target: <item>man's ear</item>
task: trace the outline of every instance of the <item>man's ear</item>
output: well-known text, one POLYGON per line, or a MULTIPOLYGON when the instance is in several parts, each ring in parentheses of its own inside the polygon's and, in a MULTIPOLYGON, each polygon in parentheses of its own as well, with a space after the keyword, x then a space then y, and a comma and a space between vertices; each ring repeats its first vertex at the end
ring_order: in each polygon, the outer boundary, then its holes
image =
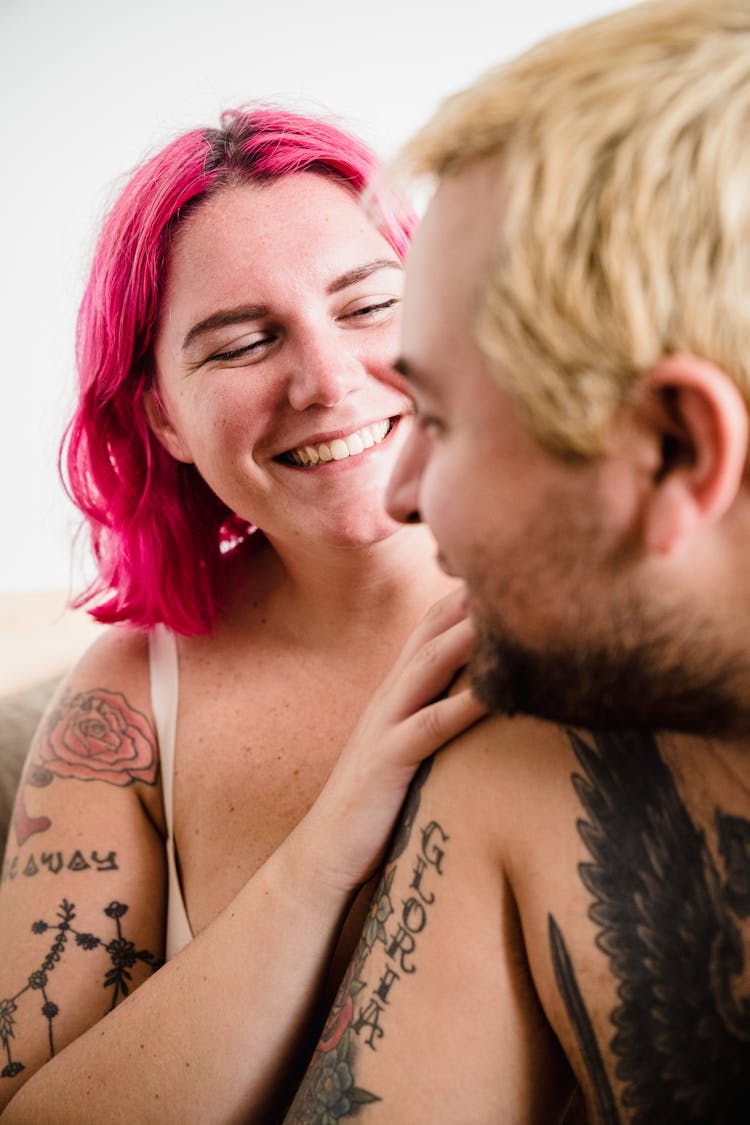
POLYGON ((659 450, 643 527, 646 546, 657 553, 671 553, 697 528, 718 521, 732 506, 742 482, 748 451, 748 414, 746 405, 735 383, 727 373, 710 362, 693 356, 671 355, 661 359, 646 376, 644 389, 652 435, 659 443, 659 450))
POLYGON ((149 427, 162 445, 176 460, 186 463, 192 463, 193 459, 188 449, 169 420, 167 413, 155 384, 145 391, 142 399, 145 413, 149 427))

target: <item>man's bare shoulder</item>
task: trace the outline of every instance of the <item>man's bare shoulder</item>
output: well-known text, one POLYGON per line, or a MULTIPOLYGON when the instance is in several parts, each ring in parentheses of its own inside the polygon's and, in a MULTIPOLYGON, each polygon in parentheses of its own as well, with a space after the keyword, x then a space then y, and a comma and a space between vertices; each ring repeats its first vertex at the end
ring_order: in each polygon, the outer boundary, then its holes
POLYGON ((288 1121, 298 1123, 344 1120, 355 1113, 366 1121, 434 1121, 546 1123, 555 1120, 571 1091, 571 1075, 535 992, 527 962, 517 906, 490 834, 501 804, 487 791, 497 783, 497 769, 489 753, 503 724, 493 720, 482 724, 422 767, 409 793, 358 947, 288 1121))
POLYGON ((334 1080, 349 1084, 330 1119, 344 1119, 357 1107, 366 1120, 553 1121, 563 1112, 570 1090, 568 1064, 585 1092, 591 1122, 745 1120, 750 1106, 750 1019, 748 1012, 750 885, 750 756, 746 748, 636 731, 588 732, 522 719, 490 719, 455 741, 420 772, 411 791, 355 958, 290 1120, 312 1122, 334 1080))
POLYGON ((548 848, 558 853, 564 843, 575 840, 567 829, 573 818, 576 797, 569 781, 576 762, 568 731, 558 725, 524 716, 513 717, 491 716, 476 725, 442 749, 435 757, 430 774, 429 787, 435 798, 471 831, 475 850, 486 855, 513 882, 516 868, 524 869, 530 854, 543 855, 548 848))
POLYGON ((456 794, 475 780, 473 821, 479 833, 487 830, 517 906, 535 992, 587 1094, 590 1119, 605 1122, 633 1119, 676 1123, 686 1120, 746 1120, 750 1113, 750 748, 746 744, 630 730, 596 732, 559 728, 529 720, 491 720, 451 746, 436 762, 434 779, 456 794), (493 807, 497 817, 477 814, 493 807))

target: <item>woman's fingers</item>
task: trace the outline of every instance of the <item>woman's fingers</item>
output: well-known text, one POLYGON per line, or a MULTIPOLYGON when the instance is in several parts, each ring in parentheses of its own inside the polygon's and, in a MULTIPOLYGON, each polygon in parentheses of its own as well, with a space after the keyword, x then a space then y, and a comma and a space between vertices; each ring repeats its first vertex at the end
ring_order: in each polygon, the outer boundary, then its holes
POLYGON ((391 768, 401 777, 402 771, 414 770, 422 760, 486 714, 486 710, 473 696, 468 686, 447 694, 471 655, 474 641, 474 628, 466 617, 462 592, 458 591, 434 605, 407 642, 398 661, 371 701, 350 741, 341 763, 341 769, 352 759, 357 769, 375 776, 379 773, 385 785, 391 768))
POLYGON ((423 643, 400 671, 392 690, 392 697, 395 713, 404 718, 446 692, 471 655, 475 637, 473 625, 468 619, 463 618, 423 643))
POLYGON ((405 644, 399 657, 394 666, 394 673, 402 663, 407 663, 418 650, 432 639, 438 637, 452 626, 466 619, 466 596, 463 586, 433 604, 416 627, 405 644))
POLYGON ((462 733, 486 715, 487 708, 476 699, 470 688, 466 687, 455 693, 421 708, 403 723, 400 740, 394 749, 403 753, 399 763, 406 767, 417 765, 426 757, 462 733))
POLYGON ((370 874, 379 860, 413 774, 423 760, 483 717, 487 711, 462 683, 446 694, 471 655, 475 631, 466 616, 463 593, 458 591, 433 606, 407 642, 398 661, 369 704, 306 821, 317 847, 323 842, 320 869, 339 885, 353 886, 370 874), (330 826, 335 822, 347 843, 343 849, 331 836, 330 826))

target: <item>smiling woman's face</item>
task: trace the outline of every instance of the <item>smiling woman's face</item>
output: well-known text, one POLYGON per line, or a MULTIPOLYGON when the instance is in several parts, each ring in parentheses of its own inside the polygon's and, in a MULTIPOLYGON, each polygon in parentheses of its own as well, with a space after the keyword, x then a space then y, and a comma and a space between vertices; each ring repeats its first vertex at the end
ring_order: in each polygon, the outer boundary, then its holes
POLYGON ((382 506, 385 487, 408 425, 409 401, 387 381, 396 350, 402 278, 401 263, 390 245, 370 224, 355 197, 333 181, 304 172, 265 185, 232 185, 208 199, 181 227, 172 250, 155 349, 158 386, 165 413, 149 405, 150 420, 162 443, 176 459, 194 463, 211 488, 238 514, 260 527, 272 541, 293 539, 354 544, 374 542, 397 528, 382 506))

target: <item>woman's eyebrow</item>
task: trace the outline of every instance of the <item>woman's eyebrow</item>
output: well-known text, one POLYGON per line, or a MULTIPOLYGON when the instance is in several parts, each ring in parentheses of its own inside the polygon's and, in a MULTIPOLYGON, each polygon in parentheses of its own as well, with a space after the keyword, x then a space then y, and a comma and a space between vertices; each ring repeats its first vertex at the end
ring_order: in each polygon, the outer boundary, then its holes
POLYGON ((403 272, 403 265, 398 259, 377 259, 353 268, 333 280, 327 287, 328 294, 334 294, 368 277, 372 274, 382 269, 393 269, 403 272))
MULTIPOLYGON (((213 330, 235 324, 262 318, 270 315, 268 306, 252 305, 242 305, 234 308, 219 310, 192 326, 187 333, 182 344, 182 350, 186 350, 199 336, 213 330)), ((327 287, 327 294, 334 294, 368 277, 381 269, 393 269, 403 272, 402 263, 396 259, 377 259, 353 268, 333 280, 327 287)))
POLYGON ((192 326, 185 336, 182 345, 182 350, 187 349, 197 337, 215 329, 262 318, 269 314, 268 306, 250 305, 244 305, 228 309, 219 310, 192 326))

